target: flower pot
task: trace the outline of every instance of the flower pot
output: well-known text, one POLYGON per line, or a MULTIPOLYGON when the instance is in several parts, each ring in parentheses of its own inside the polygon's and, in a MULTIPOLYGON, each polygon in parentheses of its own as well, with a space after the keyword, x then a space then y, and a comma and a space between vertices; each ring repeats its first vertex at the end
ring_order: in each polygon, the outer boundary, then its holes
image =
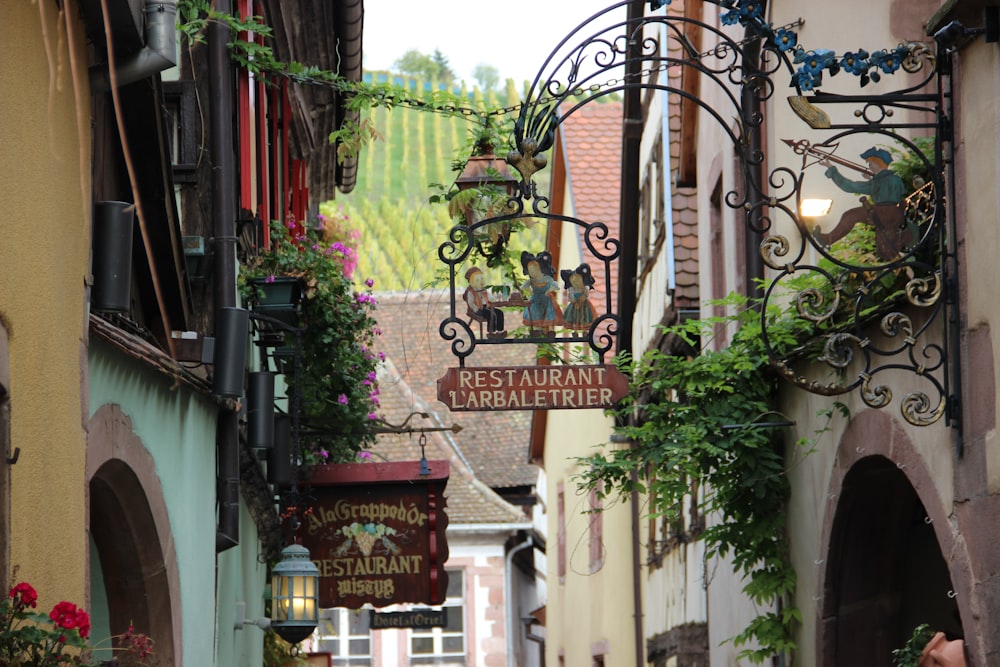
POLYGON ((292 327, 296 327, 298 323, 298 312, 302 297, 302 281, 298 278, 292 277, 274 276, 276 277, 250 279, 248 283, 254 287, 254 312, 269 318, 273 318, 292 327))
POLYGON ((91 292, 91 306, 95 311, 127 312, 130 308, 132 244, 134 217, 134 205, 128 202, 112 201, 95 202, 94 212, 92 244, 93 258, 92 263, 93 284, 91 292))

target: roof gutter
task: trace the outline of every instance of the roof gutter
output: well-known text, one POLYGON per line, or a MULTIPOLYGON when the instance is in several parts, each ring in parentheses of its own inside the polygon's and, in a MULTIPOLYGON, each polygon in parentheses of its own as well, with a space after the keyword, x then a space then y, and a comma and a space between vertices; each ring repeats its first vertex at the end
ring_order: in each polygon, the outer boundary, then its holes
POLYGON ((144 7, 146 34, 146 46, 134 54, 117 59, 117 66, 113 78, 108 63, 90 67, 90 83, 93 94, 107 92, 112 88, 112 81, 119 87, 144 79, 175 66, 177 62, 176 33, 176 0, 146 0, 144 7))
POLYGON ((449 524, 446 529, 447 533, 462 533, 466 534, 489 533, 505 532, 510 533, 521 531, 530 531, 534 529, 534 525, 530 522, 521 522, 517 523, 492 523, 470 524, 449 524))

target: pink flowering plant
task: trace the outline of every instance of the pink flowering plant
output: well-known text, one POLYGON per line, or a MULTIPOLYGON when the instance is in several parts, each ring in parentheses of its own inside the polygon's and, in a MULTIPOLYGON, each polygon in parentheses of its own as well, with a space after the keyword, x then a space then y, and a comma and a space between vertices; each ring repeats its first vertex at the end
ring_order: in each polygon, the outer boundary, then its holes
MULTIPOLYGON (((15 667, 47 667, 92 666, 90 648, 88 642, 91 628, 90 615, 71 601, 59 601, 48 614, 36 611, 38 596, 37 592, 29 583, 21 582, 11 587, 7 595, 0 603, 0 665, 15 667)), ((120 652, 118 657, 126 659, 123 664, 141 665, 152 655, 153 643, 148 636, 136 632, 130 627, 128 633, 117 638, 115 650, 120 652)))
POLYGON ((380 334, 375 318, 376 300, 372 293, 374 282, 371 278, 357 284, 355 280, 359 234, 348 227, 346 217, 339 213, 331 216, 320 216, 316 227, 304 233, 292 221, 287 227, 275 221, 271 227, 271 247, 248 260, 241 269, 239 283, 242 296, 252 302, 255 289, 253 279, 284 276, 298 278, 302 286, 303 299, 299 316, 301 365, 298 371, 293 367, 287 370, 288 385, 298 390, 304 426, 300 439, 305 463, 339 463, 353 460, 357 452, 375 441, 373 428, 379 406, 379 393, 376 370, 381 358, 373 349, 375 337, 380 334))

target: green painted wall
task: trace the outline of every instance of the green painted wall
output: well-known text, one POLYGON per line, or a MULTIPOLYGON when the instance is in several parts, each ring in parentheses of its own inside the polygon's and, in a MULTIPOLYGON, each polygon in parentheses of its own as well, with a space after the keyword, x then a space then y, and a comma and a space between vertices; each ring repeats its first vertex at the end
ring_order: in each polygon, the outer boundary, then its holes
MULTIPOLYGON (((256 664, 228 661, 231 654, 252 654, 253 646, 261 644, 261 635, 249 633, 233 636, 231 620, 219 623, 218 647, 216 637, 216 599, 217 581, 215 545, 216 509, 216 456, 215 441, 217 406, 207 397, 196 394, 184 387, 174 388, 168 378, 121 354, 100 340, 92 340, 90 350, 90 406, 92 415, 104 404, 116 404, 131 419, 133 431, 154 459, 168 513, 179 574, 184 665, 200 667, 211 664, 209 656, 227 656, 218 665, 256 664), (240 642, 240 647, 226 646, 232 641, 240 642)), ((253 598, 263 598, 264 575, 256 562, 259 547, 253 523, 246 516, 241 522, 240 545, 218 557, 218 590, 253 598)), ((218 602, 220 619, 231 613, 232 605, 221 595, 218 602)))

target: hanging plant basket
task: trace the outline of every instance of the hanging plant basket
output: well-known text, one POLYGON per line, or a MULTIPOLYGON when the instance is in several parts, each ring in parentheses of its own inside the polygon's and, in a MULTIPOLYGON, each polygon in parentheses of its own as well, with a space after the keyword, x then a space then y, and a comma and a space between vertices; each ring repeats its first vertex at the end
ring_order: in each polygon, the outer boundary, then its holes
POLYGON ((265 278, 252 278, 247 281, 252 286, 253 302, 253 310, 262 315, 276 319, 293 327, 298 326, 300 304, 302 300, 302 280, 296 277, 277 276, 265 278))

